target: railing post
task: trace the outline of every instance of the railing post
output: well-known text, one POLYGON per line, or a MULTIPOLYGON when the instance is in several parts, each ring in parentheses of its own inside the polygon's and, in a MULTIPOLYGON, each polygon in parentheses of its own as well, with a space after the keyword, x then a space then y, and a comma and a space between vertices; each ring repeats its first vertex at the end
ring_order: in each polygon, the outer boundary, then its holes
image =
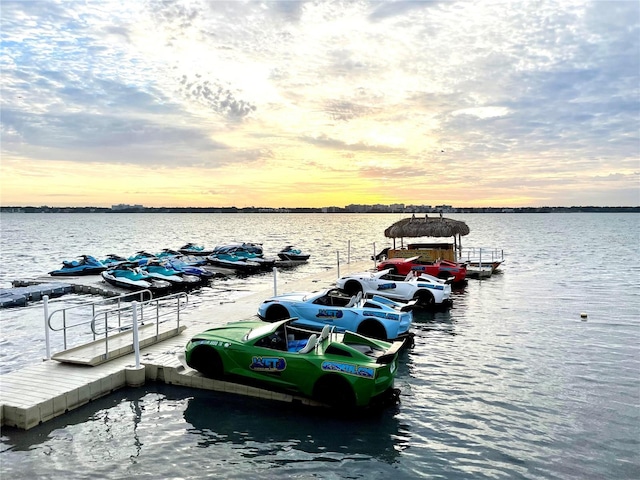
POLYGON ((109 342, 108 337, 109 339, 108 324, 108 316, 109 312, 105 310, 104 315, 104 320, 105 350, 105 358, 109 358, 109 342))
POLYGON ((132 312, 133 334, 133 343, 135 355, 135 368, 138 369, 140 368, 140 351, 138 331, 137 308, 137 302, 133 300, 132 305, 132 312))
POLYGON ((352 241, 348 240, 348 255, 347 264, 350 264, 350 258, 351 246, 351 242, 352 241))
POLYGON ((336 251, 337 255, 337 277, 339 280, 340 276, 340 258, 339 251, 336 251))
POLYGON ((43 295, 44 319, 45 331, 46 353, 46 361, 51 359, 50 347, 49 324, 49 308, 48 303, 49 299, 48 295, 43 295))
POLYGON ((67 337, 66 314, 66 309, 64 309, 62 314, 63 318, 63 342, 64 348, 66 351, 67 347, 67 337))
POLYGON ((277 294, 277 276, 278 270, 277 272, 277 267, 273 267, 273 286, 274 296, 278 295, 277 294))
POLYGON ((179 331, 180 324, 180 320, 181 300, 181 295, 178 295, 177 298, 177 308, 176 306, 177 312, 177 331, 179 331))
MULTIPOLYGON (((96 314, 95 309, 95 303, 91 305, 92 313, 92 322, 95 317, 96 314)), ((95 331, 94 332, 92 327, 92 333, 93 339, 95 342, 96 338, 96 334, 95 331)))

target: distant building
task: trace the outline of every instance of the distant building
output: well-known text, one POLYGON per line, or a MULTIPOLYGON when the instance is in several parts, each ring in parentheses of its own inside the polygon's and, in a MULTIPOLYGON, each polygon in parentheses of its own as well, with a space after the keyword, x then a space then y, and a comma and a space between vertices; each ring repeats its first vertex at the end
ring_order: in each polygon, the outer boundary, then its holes
POLYGON ((136 204, 136 205, 123 204, 120 204, 116 205, 112 205, 112 207, 111 207, 113 211, 139 211, 144 209, 144 207, 145 206, 136 204))
POLYGON ((454 212, 454 208, 450 205, 436 205, 435 208, 436 211, 444 213, 450 213, 454 212))

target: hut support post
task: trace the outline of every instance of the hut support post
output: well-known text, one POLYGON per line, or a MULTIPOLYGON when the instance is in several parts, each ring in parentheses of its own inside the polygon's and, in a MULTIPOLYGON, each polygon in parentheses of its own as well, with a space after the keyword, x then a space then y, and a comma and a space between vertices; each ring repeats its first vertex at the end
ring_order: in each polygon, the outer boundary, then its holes
POLYGON ((456 237, 454 234, 453 238, 454 254, 454 261, 458 262, 458 258, 457 241, 456 237))
POLYGON ((373 254, 372 256, 374 264, 373 266, 374 270, 376 269, 377 265, 377 263, 376 242, 373 242, 373 254))

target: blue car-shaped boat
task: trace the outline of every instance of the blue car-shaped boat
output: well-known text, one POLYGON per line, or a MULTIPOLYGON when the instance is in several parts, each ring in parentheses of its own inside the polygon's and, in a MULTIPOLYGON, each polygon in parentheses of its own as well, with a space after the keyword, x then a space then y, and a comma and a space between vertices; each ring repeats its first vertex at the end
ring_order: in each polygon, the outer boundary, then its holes
POLYGON ((407 336, 413 320, 412 308, 415 302, 399 303, 381 296, 375 296, 371 298, 362 298, 362 295, 349 295, 342 290, 333 288, 315 292, 298 292, 274 296, 266 300, 259 306, 258 313, 259 317, 266 321, 275 321, 286 318, 298 317, 294 324, 319 329, 326 325, 335 326, 336 331, 353 331, 368 337, 390 341, 407 336))

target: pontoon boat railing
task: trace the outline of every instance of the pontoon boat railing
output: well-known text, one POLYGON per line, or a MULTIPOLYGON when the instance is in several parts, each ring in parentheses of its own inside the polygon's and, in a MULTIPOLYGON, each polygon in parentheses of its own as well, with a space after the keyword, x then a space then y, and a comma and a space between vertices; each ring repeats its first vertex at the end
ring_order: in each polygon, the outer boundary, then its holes
POLYGON ((498 248, 488 247, 465 247, 460 250, 457 262, 477 262, 480 264, 490 264, 497 261, 504 262, 504 250, 498 248))

